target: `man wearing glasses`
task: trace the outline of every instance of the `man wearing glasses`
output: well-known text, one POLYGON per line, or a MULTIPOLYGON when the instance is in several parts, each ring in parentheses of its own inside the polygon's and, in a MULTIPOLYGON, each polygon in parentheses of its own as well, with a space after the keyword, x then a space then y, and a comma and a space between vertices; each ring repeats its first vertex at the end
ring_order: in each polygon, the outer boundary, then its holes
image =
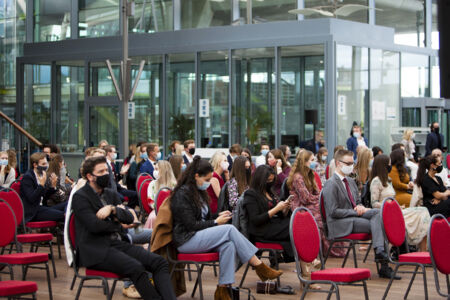
MULTIPOLYGON (((327 223, 330 238, 334 239, 348 235, 352 233, 371 233, 373 245, 375 252, 375 260, 381 263, 381 267, 379 271, 379 276, 383 278, 391 278, 393 274, 393 270, 388 266, 388 257, 384 247, 384 238, 381 226, 380 214, 378 209, 371 209, 367 208, 362 205, 357 186, 354 180, 348 177, 353 171, 354 160, 352 151, 344 150, 338 150, 335 155, 336 169, 334 175, 324 184, 323 193, 327 223)), ((397 275, 394 279, 401 279, 397 275)))

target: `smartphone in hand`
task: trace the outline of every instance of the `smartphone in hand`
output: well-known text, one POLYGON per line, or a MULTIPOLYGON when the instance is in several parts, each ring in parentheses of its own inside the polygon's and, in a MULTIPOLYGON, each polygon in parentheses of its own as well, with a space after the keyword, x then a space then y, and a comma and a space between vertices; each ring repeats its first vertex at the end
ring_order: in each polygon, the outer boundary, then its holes
POLYGON ((292 195, 290 195, 285 201, 289 202, 289 203, 293 200, 294 196, 292 195))

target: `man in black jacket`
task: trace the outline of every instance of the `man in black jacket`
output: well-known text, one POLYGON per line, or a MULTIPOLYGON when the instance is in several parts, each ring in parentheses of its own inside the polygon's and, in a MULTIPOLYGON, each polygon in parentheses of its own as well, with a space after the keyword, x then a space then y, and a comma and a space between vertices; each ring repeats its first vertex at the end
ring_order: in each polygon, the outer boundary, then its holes
POLYGON ((425 156, 429 156, 434 149, 439 149, 444 152, 444 137, 440 132, 439 124, 438 122, 434 122, 431 126, 431 131, 427 136, 425 148, 426 151, 425 156))
POLYGON ((86 185, 74 194, 72 205, 75 217, 77 253, 80 265, 94 269, 117 273, 122 276, 130 278, 143 299, 176 299, 170 280, 167 261, 160 256, 149 252, 138 246, 131 245, 128 240, 121 224, 129 224, 133 222, 133 215, 122 205, 117 193, 108 188, 109 178, 107 163, 104 157, 87 158, 82 167, 83 177, 87 179, 86 185), (149 280, 147 271, 153 273, 156 290, 149 280))
POLYGON ((31 169, 26 172, 21 180, 20 189, 20 195, 23 202, 25 215, 25 222, 36 221, 64 221, 64 213, 68 202, 64 202, 51 207, 49 207, 42 205, 52 194, 56 192, 56 187, 58 178, 54 173, 50 177, 50 187, 46 186, 47 176, 46 172, 48 168, 48 164, 45 153, 37 152, 30 156, 31 169))

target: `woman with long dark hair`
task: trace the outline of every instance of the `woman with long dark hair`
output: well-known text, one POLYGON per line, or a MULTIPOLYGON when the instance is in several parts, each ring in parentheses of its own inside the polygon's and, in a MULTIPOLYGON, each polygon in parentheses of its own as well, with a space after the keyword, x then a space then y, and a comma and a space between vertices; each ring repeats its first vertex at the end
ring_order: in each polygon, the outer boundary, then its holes
POLYGON ((422 188, 423 198, 423 204, 428 210, 431 216, 438 213, 443 214, 446 218, 450 217, 450 190, 445 187, 441 178, 435 175, 441 172, 443 167, 440 157, 432 155, 428 155, 419 162, 419 167, 416 179, 416 184, 422 188))
POLYGON ((283 273, 270 268, 260 261, 255 255, 257 249, 232 225, 225 224, 231 219, 231 212, 227 211, 221 212, 215 221, 212 216, 209 204, 209 198, 206 190, 209 186, 214 171, 210 163, 204 160, 199 156, 195 156, 179 180, 171 196, 171 207, 173 218, 173 240, 179 252, 188 253, 198 253, 214 251, 220 252, 220 267, 219 284, 215 293, 215 300, 231 300, 228 287, 235 282, 235 256, 239 258, 242 263, 248 262, 255 267, 256 273, 261 280, 275 279, 283 273))
POLYGON ((413 189, 413 184, 407 171, 406 166, 405 153, 403 149, 397 149, 391 152, 390 156, 392 168, 388 176, 392 179, 392 184, 394 188, 396 195, 396 199, 398 203, 402 206, 409 207, 412 195, 408 191, 413 189))
POLYGON ((281 187, 284 181, 288 177, 291 170, 291 167, 288 165, 283 153, 280 149, 273 149, 267 154, 266 159, 266 164, 270 166, 276 172, 276 176, 273 188, 274 193, 278 196, 280 195, 281 187))
MULTIPOLYGON (((391 182, 391 180, 388 175, 391 169, 390 158, 386 155, 380 154, 375 157, 372 169, 371 177, 369 182, 371 195, 371 203, 373 208, 380 208, 383 200, 389 197, 396 198, 396 194, 391 182)), ((406 227, 408 244, 419 245, 420 251, 426 251, 427 232, 430 221, 430 216, 427 209, 424 207, 410 207, 402 209, 406 227)))

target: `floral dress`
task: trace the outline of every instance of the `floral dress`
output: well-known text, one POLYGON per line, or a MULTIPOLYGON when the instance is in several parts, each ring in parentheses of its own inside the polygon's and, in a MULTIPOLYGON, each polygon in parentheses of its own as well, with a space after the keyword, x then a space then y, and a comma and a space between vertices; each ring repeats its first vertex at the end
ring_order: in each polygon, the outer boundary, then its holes
MULTIPOLYGON (((228 194, 228 198, 230 211, 234 211, 235 208, 239 198, 241 196, 239 193, 238 188, 238 184, 236 179, 235 178, 231 178, 227 186, 228 194)), ((245 192, 248 188, 248 187, 243 191, 245 192)))
POLYGON ((323 187, 324 183, 325 185, 326 177, 326 169, 327 165, 322 163, 318 162, 316 167, 315 170, 318 174, 320 178, 323 187))

